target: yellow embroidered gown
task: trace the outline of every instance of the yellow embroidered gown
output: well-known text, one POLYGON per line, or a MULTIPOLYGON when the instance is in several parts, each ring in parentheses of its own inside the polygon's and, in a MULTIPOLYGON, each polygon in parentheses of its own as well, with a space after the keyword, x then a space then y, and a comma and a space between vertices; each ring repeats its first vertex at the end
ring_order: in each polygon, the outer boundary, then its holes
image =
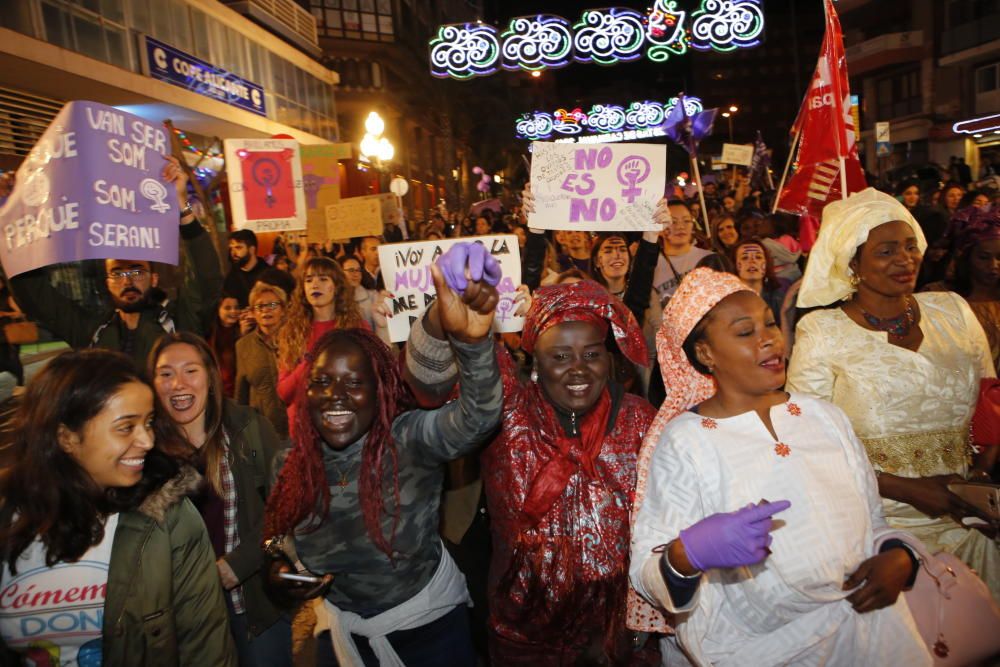
MULTIPOLYGON (((913 295, 920 307, 923 340, 917 352, 889 344, 887 333, 870 331, 853 322, 839 307, 810 313, 798 323, 786 389, 813 395, 831 401, 846 412, 875 469, 910 478, 949 474, 965 474, 970 463, 969 424, 978 396, 980 377, 995 377, 994 363, 984 331, 968 304, 958 295, 946 292, 930 292, 913 295)), ((976 570, 988 585, 996 599, 1000 600, 1000 547, 978 531, 968 529, 947 517, 931 518, 905 503, 883 498, 885 517, 891 527, 907 531, 921 539, 932 553, 941 550, 952 552, 976 570)))

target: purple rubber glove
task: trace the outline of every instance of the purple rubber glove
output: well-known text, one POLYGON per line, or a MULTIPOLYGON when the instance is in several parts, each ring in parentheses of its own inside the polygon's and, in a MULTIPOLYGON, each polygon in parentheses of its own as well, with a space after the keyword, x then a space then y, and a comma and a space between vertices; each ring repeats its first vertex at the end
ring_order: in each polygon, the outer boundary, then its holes
POLYGON ((459 242, 454 245, 437 259, 437 265, 441 270, 450 289, 458 294, 462 294, 468 286, 468 280, 477 281, 481 280, 492 286, 496 286, 499 282, 502 274, 499 262, 486 249, 481 243, 469 242, 459 242), (469 278, 465 276, 468 268, 469 278))
POLYGON ((791 507, 790 501, 781 500, 753 505, 734 512, 714 514, 679 532, 689 563, 699 570, 704 571, 714 568, 731 568, 754 564, 763 560, 769 553, 767 548, 771 543, 772 515, 791 507))

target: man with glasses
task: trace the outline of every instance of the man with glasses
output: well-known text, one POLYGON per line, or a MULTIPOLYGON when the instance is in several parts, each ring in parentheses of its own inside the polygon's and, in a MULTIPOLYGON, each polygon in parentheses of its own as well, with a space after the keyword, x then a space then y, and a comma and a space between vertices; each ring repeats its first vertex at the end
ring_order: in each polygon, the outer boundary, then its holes
POLYGON ((167 163, 163 170, 164 179, 174 183, 180 202, 187 202, 180 210, 181 251, 187 255, 184 284, 179 288, 177 301, 169 301, 165 292, 158 287, 159 276, 149 261, 107 259, 104 263, 106 285, 113 307, 111 312, 94 312, 87 310, 52 287, 46 270, 41 268, 10 279, 17 301, 27 315, 74 348, 96 347, 120 351, 132 357, 140 369, 145 367, 147 355, 157 339, 166 332, 185 329, 203 336, 203 321, 220 294, 223 280, 216 251, 209 235, 198 221, 187 198, 188 177, 175 157, 165 156, 167 163))

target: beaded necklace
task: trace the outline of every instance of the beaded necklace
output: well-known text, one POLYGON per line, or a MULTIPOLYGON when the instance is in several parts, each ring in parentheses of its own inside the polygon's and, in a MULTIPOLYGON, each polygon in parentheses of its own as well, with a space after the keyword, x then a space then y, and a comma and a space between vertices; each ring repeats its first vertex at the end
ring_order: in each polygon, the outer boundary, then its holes
POLYGON ((858 306, 865 320, 870 326, 879 331, 887 332, 889 336, 898 340, 906 338, 911 332, 915 319, 915 315, 913 305, 909 296, 905 296, 905 310, 899 315, 887 318, 880 318, 868 312, 858 302, 858 306))

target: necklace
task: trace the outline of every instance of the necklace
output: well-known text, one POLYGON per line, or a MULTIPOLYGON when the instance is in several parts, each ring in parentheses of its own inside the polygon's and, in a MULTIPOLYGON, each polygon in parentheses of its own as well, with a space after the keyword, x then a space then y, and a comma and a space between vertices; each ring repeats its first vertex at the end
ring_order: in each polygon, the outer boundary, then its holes
POLYGON ((858 302, 858 306, 865 320, 870 326, 879 331, 887 332, 892 337, 898 339, 906 338, 911 332, 915 319, 915 315, 912 302, 909 296, 905 296, 905 307, 902 313, 896 316, 888 318, 880 318, 868 312, 858 302))
POLYGON ((335 461, 331 460, 331 462, 339 477, 336 482, 332 483, 334 487, 336 487, 338 494, 343 492, 343 490, 351 483, 348 477, 348 473, 350 470, 350 465, 347 471, 343 471, 335 461))

